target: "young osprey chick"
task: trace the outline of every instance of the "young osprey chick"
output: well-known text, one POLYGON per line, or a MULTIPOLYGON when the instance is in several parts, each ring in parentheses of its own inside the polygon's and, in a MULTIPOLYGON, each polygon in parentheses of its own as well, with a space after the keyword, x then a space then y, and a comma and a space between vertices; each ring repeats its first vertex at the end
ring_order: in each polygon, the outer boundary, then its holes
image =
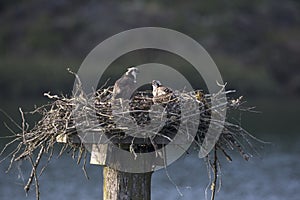
POLYGON ((152 83, 153 92, 152 90, 153 98, 153 102, 156 103, 166 103, 171 100, 171 99, 175 97, 173 93, 172 89, 163 86, 160 81, 156 80, 153 80, 152 83))

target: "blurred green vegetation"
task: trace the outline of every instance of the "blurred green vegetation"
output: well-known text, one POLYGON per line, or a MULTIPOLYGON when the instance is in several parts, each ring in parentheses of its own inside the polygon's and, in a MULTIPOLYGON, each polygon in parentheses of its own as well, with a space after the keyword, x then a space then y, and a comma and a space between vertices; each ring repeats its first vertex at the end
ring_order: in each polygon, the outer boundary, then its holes
POLYGON ((36 98, 43 95, 44 92, 48 92, 62 94, 70 94, 74 80, 74 76, 67 72, 67 67, 74 71, 76 71, 78 63, 77 63, 72 60, 65 60, 56 58, 40 57, 32 59, 24 58, 6 58, 8 57, 0 59, 0 82, 1 100, 4 100, 6 98, 15 100, 25 98, 29 99, 32 98, 36 98))
MULTIPOLYGON (((194 38, 206 48, 219 67, 222 74, 229 87, 237 89, 247 95, 252 95, 266 96, 283 94, 293 96, 300 94, 300 73, 299 62, 300 45, 299 41, 300 26, 299 2, 291 0, 279 2, 269 0, 255 1, 244 1, 236 0, 227 2, 214 0, 210 1, 126 1, 120 2, 114 1, 106 2, 90 1, 86 3, 66 0, 55 2, 33 0, 27 1, 5 1, 0 2, 0 82, 1 98, 37 97, 46 91, 69 93, 73 77, 66 72, 66 68, 78 69, 82 60, 91 49, 109 36, 124 30, 141 26, 161 26, 181 31, 194 38)), ((114 79, 120 75, 116 71, 109 74, 114 79)), ((182 65, 181 69, 189 69, 182 65)))

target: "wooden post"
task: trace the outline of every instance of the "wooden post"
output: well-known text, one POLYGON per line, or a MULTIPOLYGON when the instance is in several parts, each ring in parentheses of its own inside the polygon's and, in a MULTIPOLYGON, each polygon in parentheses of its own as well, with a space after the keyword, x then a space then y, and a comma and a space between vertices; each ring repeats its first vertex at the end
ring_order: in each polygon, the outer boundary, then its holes
MULTIPOLYGON (((119 156, 114 158, 115 154, 112 154, 112 150, 110 147, 114 145, 102 144, 92 144, 91 162, 89 163, 103 166, 103 200, 151 200, 151 183, 152 171, 148 169, 154 166, 161 166, 164 164, 163 157, 158 158, 154 156, 153 160, 150 159, 145 162, 143 166, 137 166, 137 169, 147 169, 151 172, 139 173, 130 173, 116 170, 113 168, 106 165, 115 163, 117 167, 119 163, 115 161, 120 160, 119 156)), ((57 142, 66 143, 67 141, 71 141, 75 143, 80 143, 80 139, 74 136, 60 135, 56 138, 57 142)), ((136 160, 132 154, 132 158, 126 158, 128 162, 135 162, 136 160)), ((161 149, 161 153, 163 156, 163 152, 161 149)))
POLYGON ((103 200, 151 200, 151 180, 152 172, 142 173, 130 173, 118 171, 107 166, 104 166, 103 172, 104 178, 103 176, 104 181, 103 186, 103 200))

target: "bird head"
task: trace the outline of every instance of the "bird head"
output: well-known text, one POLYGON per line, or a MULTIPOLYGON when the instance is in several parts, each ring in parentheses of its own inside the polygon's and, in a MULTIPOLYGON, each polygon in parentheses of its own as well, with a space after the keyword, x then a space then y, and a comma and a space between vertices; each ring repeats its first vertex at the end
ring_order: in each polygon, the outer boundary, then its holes
POLYGON ((138 68, 134 67, 129 67, 131 68, 127 68, 127 70, 126 75, 130 75, 134 77, 134 81, 136 84, 136 77, 139 72, 138 68))
POLYGON ((159 86, 162 86, 161 82, 157 80, 153 80, 152 83, 153 90, 155 88, 161 87, 159 86))

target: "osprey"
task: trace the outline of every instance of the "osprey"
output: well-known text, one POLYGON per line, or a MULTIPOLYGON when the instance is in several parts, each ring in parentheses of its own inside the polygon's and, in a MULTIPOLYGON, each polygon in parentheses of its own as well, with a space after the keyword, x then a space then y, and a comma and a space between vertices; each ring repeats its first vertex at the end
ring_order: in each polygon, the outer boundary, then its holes
POLYGON ((156 80, 153 80, 152 83, 153 92, 152 90, 153 98, 153 102, 156 103, 166 103, 172 99, 174 98, 174 96, 173 92, 170 88, 166 87, 163 86, 160 81, 156 80))
MULTIPOLYGON (((153 80, 152 83, 153 92, 152 90, 153 98, 153 103, 156 104, 161 105, 164 109, 163 113, 164 112, 167 119, 164 123, 164 127, 160 130, 158 135, 162 135, 167 137, 173 139, 177 133, 179 129, 181 118, 181 108, 179 99, 172 90, 172 89, 163 86, 160 82, 161 81, 153 80)), ((169 138, 167 142, 167 143, 170 142, 169 138)))
POLYGON ((126 73, 119 79, 115 82, 113 90, 113 99, 121 98, 122 99, 130 99, 131 96, 134 90, 136 82, 136 78, 138 71, 138 69, 134 67, 129 67, 131 68, 128 68, 126 73))

